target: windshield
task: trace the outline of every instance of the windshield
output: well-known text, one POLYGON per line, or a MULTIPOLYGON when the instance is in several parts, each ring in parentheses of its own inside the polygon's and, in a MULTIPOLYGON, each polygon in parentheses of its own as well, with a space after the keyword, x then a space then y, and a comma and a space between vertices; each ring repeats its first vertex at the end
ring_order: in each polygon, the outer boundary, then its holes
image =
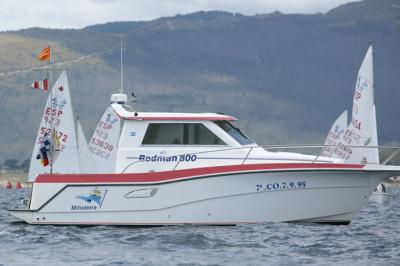
POLYGON ((242 145, 252 144, 254 142, 251 140, 245 135, 240 131, 240 129, 232 125, 230 122, 226 121, 216 121, 215 124, 216 124, 226 132, 239 143, 242 145))
POLYGON ((226 145, 223 141, 207 128, 207 127, 200 123, 150 123, 145 134, 142 144, 147 145, 226 145))
POLYGON ((134 109, 130 106, 126 104, 122 104, 124 105, 120 105, 124 108, 123 109, 129 112, 134 112, 134 109))

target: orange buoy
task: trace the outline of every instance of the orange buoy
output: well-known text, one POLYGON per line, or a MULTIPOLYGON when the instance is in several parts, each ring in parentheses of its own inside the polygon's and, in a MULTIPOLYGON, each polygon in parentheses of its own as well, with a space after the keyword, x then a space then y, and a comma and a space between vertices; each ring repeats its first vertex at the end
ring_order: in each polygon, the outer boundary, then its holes
POLYGON ((12 189, 13 186, 12 185, 10 181, 7 181, 5 188, 8 189, 12 189))
POLYGON ((16 189, 21 189, 22 187, 20 182, 17 182, 15 186, 16 189))

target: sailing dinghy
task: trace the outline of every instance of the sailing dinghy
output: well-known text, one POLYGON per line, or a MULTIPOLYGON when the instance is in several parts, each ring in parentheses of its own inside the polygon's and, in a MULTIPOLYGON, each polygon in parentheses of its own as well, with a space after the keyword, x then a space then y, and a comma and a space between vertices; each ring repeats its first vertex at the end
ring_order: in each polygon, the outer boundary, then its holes
POLYGON ((77 137, 75 127, 75 121, 71 101, 69 86, 66 71, 63 71, 54 84, 47 100, 43 113, 31 158, 28 177, 28 181, 33 182, 39 174, 50 173, 52 168, 52 173, 80 173, 77 145, 77 137))
MULTIPOLYGON (((374 102, 374 89, 373 66, 373 50, 371 45, 366 54, 358 73, 356 86, 353 100, 352 117, 351 123, 347 126, 347 111, 343 112, 339 118, 335 122, 327 136, 321 155, 334 158, 340 158, 349 163, 372 163, 379 164, 380 161, 378 148, 361 148, 361 146, 369 147, 378 147, 378 141, 376 111, 376 106, 374 102), (358 147, 350 147, 352 146, 360 146, 358 147)), ((389 193, 384 193, 378 189, 384 185, 380 183, 375 191, 373 195, 379 194, 386 195, 389 193)))
POLYGON ((374 101, 373 57, 373 52, 371 45, 366 54, 358 73, 353 102, 351 123, 347 126, 347 110, 336 120, 329 133, 325 142, 325 146, 321 154, 323 156, 342 159, 348 163, 366 163, 379 164, 378 140, 377 133, 376 108, 374 101), (364 147, 373 147, 371 148, 362 148, 364 147))
POLYGON ((92 137, 90 140, 88 148, 95 165, 96 169, 96 173, 114 173, 115 171, 116 160, 119 140, 121 132, 121 119, 114 110, 112 104, 125 104, 127 101, 127 95, 121 93, 119 94, 113 94, 111 98, 111 103, 106 109, 96 127, 92 137))

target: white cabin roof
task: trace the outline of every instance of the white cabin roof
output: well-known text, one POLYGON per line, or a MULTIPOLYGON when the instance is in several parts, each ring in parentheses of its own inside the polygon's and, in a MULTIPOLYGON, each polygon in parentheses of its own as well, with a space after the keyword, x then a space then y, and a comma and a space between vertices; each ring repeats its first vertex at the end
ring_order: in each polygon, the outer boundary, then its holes
POLYGON ((233 121, 238 120, 234 117, 215 113, 186 113, 164 112, 139 112, 132 110, 128 110, 129 107, 127 108, 122 105, 118 104, 112 104, 113 108, 116 113, 121 119, 130 120, 174 120, 194 121, 192 120, 199 121, 216 121, 220 120, 233 121))

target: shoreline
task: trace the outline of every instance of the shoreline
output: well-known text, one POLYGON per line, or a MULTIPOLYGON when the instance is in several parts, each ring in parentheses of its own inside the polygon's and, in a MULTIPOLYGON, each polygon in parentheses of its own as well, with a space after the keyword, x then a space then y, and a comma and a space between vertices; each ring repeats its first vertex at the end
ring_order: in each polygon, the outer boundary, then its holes
POLYGON ((27 182, 27 175, 29 174, 22 172, 6 172, 0 174, 0 188, 5 188, 7 183, 10 182, 12 183, 13 189, 18 181, 21 184, 22 188, 30 188, 31 186, 31 184, 27 182))

